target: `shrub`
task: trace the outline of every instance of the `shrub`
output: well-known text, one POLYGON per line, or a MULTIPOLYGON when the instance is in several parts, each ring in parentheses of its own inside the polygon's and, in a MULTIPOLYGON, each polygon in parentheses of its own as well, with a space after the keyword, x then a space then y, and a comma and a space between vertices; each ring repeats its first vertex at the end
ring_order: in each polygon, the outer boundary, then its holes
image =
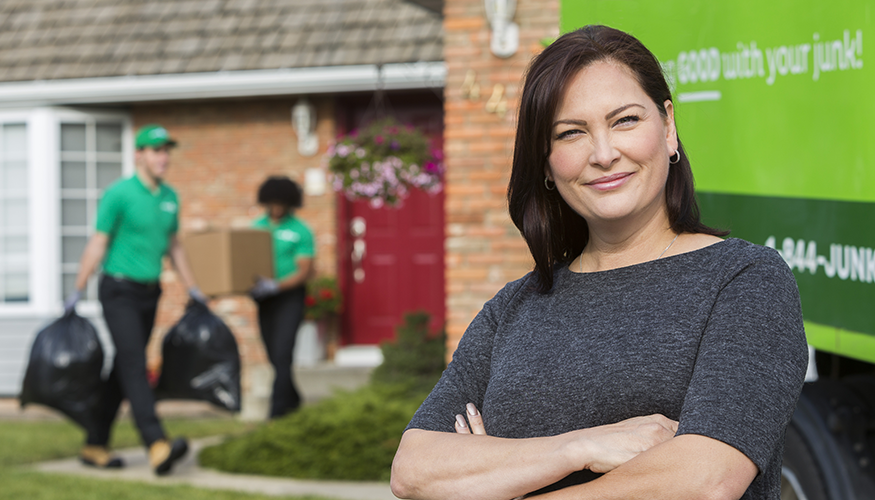
POLYGON ((199 461, 205 466, 232 472, 312 479, 351 480, 388 480, 392 462, 404 429, 444 369, 444 333, 430 334, 427 328, 431 317, 426 313, 418 312, 406 315, 404 323, 396 329, 397 340, 382 344, 384 363, 373 372, 370 384, 355 391, 338 391, 334 396, 303 408, 283 418, 273 421, 251 433, 202 450, 199 461))
POLYGON ((433 333, 429 332, 430 314, 419 311, 406 314, 403 322, 396 330, 396 338, 392 341, 383 342, 381 348, 384 360, 372 373, 371 381, 376 383, 407 384, 413 392, 428 392, 435 384, 445 368, 445 352, 446 336, 444 331, 433 333))
POLYGON ((229 440, 219 445, 204 449, 199 457, 204 466, 232 472, 314 479, 349 480, 388 480, 392 461, 404 429, 426 394, 411 399, 406 387, 378 384, 364 387, 354 392, 340 391, 333 397, 303 408, 283 418, 271 422, 249 435, 229 440))

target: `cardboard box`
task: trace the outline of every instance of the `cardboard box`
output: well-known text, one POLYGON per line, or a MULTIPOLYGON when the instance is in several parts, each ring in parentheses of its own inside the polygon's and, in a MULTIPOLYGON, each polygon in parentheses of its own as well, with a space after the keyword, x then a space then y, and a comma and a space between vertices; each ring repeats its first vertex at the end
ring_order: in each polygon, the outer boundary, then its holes
POLYGON ((227 229, 193 233, 186 236, 183 243, 189 262, 198 285, 203 293, 208 296, 235 294, 246 294, 255 283, 259 276, 273 278, 273 262, 272 237, 270 232, 256 229, 227 229))

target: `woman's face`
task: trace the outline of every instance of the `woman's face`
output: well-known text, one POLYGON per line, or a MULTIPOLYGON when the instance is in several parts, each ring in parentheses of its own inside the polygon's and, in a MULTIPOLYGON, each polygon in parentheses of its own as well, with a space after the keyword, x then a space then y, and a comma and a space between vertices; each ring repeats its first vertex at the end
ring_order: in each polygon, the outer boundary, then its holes
POLYGON ((603 223, 635 223, 662 216, 667 217, 664 190, 669 170, 669 157, 678 148, 671 101, 665 102, 668 117, 660 114, 657 107, 640 86, 630 70, 621 64, 609 61, 599 61, 587 66, 571 79, 564 95, 560 101, 553 125, 551 145, 552 149, 545 174, 556 183, 556 188, 565 201, 593 227, 603 223))

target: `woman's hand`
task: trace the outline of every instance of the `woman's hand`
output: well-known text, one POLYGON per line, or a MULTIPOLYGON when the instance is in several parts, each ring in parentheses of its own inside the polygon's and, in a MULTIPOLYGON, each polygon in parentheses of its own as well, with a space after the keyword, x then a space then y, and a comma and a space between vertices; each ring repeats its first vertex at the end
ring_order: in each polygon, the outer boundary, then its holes
POLYGON ((457 434, 464 434, 487 435, 483 422, 482 417, 473 402, 466 405, 466 411, 468 419, 467 423, 464 415, 458 414, 456 415, 455 430, 457 434))
POLYGON ((590 428, 575 432, 580 434, 579 439, 568 444, 577 456, 581 456, 586 468, 597 473, 606 473, 627 462, 639 454, 673 438, 678 428, 678 422, 659 414, 635 417, 617 423, 590 428))
MULTIPOLYGON (((678 427, 678 422, 658 414, 636 417, 616 423, 576 431, 566 434, 570 439, 568 445, 582 467, 597 473, 606 473, 627 462, 639 454, 674 437, 678 427)), ((473 403, 467 403, 466 408, 466 416, 456 414, 455 431, 459 434, 487 435, 482 417, 473 403)))

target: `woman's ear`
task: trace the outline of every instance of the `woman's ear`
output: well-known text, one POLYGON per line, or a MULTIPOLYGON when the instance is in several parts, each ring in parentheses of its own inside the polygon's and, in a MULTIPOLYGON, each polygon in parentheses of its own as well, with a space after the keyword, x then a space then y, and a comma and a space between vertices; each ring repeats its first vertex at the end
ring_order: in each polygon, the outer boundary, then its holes
POLYGON ((667 100, 664 102, 664 106, 666 113, 665 121, 666 129, 666 141, 668 150, 672 153, 679 148, 677 137, 677 133, 674 116, 673 104, 671 100, 667 100))

